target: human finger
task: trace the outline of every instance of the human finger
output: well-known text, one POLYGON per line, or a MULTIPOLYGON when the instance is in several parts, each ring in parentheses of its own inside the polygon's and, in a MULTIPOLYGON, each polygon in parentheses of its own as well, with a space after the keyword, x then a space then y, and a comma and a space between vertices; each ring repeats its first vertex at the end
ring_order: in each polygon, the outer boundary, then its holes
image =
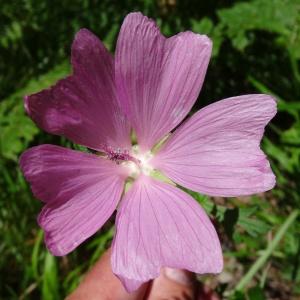
POLYGON ((153 281, 151 289, 149 293, 148 300, 191 300, 195 299, 195 275, 187 271, 169 268, 165 268, 161 270, 161 275, 153 281))
POLYGON ((113 273, 111 269, 110 257, 111 255, 111 248, 104 253, 99 261, 95 265, 87 274, 76 290, 65 299, 68 300, 111 300, 139 300, 143 299, 145 293, 147 288, 147 284, 142 285, 138 290, 132 293, 127 293, 120 281, 113 273))

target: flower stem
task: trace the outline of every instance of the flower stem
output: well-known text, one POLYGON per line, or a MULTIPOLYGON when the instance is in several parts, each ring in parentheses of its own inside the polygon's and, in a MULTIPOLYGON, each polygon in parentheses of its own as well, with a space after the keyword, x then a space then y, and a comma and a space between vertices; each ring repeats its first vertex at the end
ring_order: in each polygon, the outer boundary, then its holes
POLYGON ((288 229, 291 224, 295 221, 299 213, 299 211, 298 210, 294 210, 289 216, 280 228, 273 239, 263 253, 252 266, 249 270, 236 286, 235 290, 240 291, 244 289, 245 287, 251 280, 258 271, 264 265, 275 249, 285 233, 288 229))

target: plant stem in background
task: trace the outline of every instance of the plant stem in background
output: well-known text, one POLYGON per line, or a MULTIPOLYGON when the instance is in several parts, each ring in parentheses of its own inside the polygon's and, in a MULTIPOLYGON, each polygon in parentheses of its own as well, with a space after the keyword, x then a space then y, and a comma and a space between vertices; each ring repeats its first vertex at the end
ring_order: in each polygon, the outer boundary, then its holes
POLYGON ((272 254, 282 238, 290 226, 296 219, 299 213, 299 211, 298 210, 294 210, 279 229, 274 238, 270 243, 269 245, 260 258, 256 261, 245 275, 236 286, 236 290, 239 291, 243 290, 252 279, 263 266, 272 254))

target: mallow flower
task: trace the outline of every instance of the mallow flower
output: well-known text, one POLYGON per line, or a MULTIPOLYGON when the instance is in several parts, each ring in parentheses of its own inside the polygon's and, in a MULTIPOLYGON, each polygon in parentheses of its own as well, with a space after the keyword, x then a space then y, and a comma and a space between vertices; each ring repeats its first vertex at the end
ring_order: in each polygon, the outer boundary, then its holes
POLYGON ((25 107, 28 114, 38 126, 50 133, 63 136, 94 151, 81 152, 54 145, 41 145, 30 149, 23 153, 20 159, 21 168, 32 189, 34 196, 45 203, 37 221, 45 233, 45 242, 52 255, 62 256, 69 253, 98 230, 117 208, 116 231, 112 246, 111 264, 113 272, 118 276, 128 291, 133 291, 143 283, 158 276, 162 267, 186 269, 198 273, 220 273, 223 266, 222 252, 217 234, 209 218, 197 202, 179 186, 207 195, 229 197, 254 194, 271 189, 275 183, 275 178, 265 155, 260 148, 260 142, 266 125, 276 113, 276 103, 269 95, 257 94, 232 97, 212 104, 200 110, 178 127, 191 109, 199 94, 211 55, 212 43, 208 37, 190 32, 183 32, 169 38, 163 36, 153 21, 139 13, 131 13, 125 18, 118 38, 114 58, 106 49, 99 39, 87 29, 82 29, 77 33, 72 46, 72 58, 73 74, 57 82, 55 86, 32 95, 25 97, 25 107), (136 143, 131 142, 132 131, 136 137, 136 143))

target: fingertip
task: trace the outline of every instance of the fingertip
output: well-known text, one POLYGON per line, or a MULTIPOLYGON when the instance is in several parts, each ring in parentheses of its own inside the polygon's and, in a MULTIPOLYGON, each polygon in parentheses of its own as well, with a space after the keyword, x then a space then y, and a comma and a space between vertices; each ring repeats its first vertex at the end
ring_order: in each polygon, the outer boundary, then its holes
POLYGON ((187 271, 169 268, 165 268, 161 270, 161 275, 153 281, 151 290, 149 294, 148 300, 163 299, 195 299, 195 275, 187 271))
POLYGON ((110 299, 119 300, 138 300, 143 299, 147 289, 147 284, 142 285, 138 290, 132 293, 127 293, 125 289, 118 278, 113 274, 111 267, 110 259, 111 253, 111 248, 103 254, 101 258, 86 275, 76 290, 65 299, 68 300, 106 300, 110 299))

